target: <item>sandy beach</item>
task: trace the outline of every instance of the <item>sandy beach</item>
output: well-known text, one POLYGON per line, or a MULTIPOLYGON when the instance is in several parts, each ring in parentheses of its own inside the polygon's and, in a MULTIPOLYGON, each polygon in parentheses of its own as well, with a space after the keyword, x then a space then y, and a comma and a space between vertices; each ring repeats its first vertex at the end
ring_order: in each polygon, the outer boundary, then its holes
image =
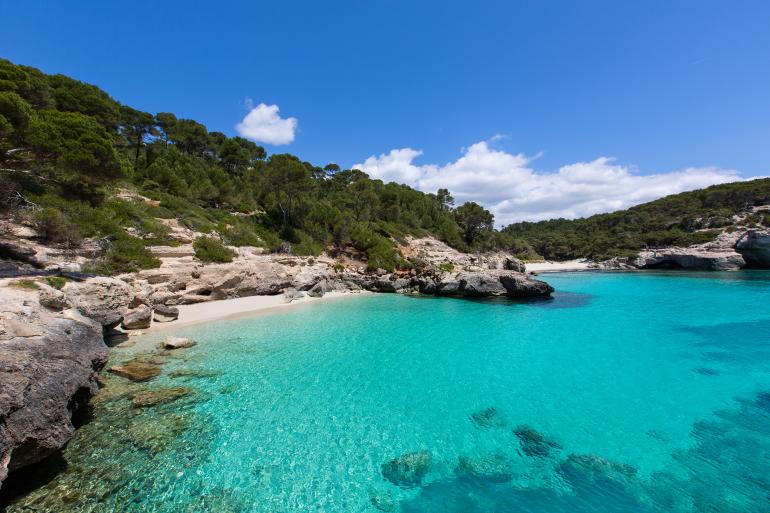
POLYGON ((283 294, 269 296, 263 295, 221 300, 185 305, 178 305, 179 316, 176 321, 164 323, 153 322, 150 328, 139 330, 144 334, 154 333, 177 329, 197 324, 252 315, 269 310, 303 305, 345 297, 351 297, 371 294, 371 292, 363 291, 336 291, 327 293, 320 297, 311 297, 306 295, 289 303, 285 302, 283 294))
POLYGON ((561 272, 586 270, 590 269, 590 262, 576 259, 577 260, 561 261, 562 262, 550 261, 526 263, 526 270, 529 272, 561 272))

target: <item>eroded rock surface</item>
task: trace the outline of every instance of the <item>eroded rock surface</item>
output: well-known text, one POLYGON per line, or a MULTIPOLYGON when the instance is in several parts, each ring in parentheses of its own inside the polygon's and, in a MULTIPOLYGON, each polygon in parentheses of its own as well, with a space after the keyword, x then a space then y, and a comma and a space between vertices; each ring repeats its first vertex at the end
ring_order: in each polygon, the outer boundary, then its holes
POLYGON ((73 418, 98 390, 96 370, 106 362, 107 350, 102 338, 102 325, 72 308, 56 311, 40 305, 37 290, 19 290, 9 286, 7 280, 0 280, 0 390, 0 482, 6 477, 8 472, 40 461, 65 445, 74 432, 73 418))
POLYGON ((748 265, 755 267, 760 267, 765 268, 770 267, 770 230, 749 230, 736 242, 736 249, 743 257, 748 265))

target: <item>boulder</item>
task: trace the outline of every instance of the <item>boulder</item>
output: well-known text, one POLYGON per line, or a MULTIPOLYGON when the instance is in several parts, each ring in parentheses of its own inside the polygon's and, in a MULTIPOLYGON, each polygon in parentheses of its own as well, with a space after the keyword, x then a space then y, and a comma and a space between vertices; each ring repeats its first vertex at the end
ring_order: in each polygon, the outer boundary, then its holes
POLYGON ((178 337, 170 336, 164 340, 162 345, 164 349, 170 349, 170 350, 187 348, 195 346, 197 342, 191 339, 182 337, 178 337))
POLYGON ((135 309, 128 311, 125 315, 121 324, 122 328, 128 330, 146 329, 150 327, 153 313, 152 309, 147 306, 143 305, 135 309))
POLYGON ((545 282, 531 278, 523 274, 513 273, 515 274, 507 274, 500 277, 501 282, 506 291, 507 296, 513 298, 542 297, 548 297, 554 290, 552 286, 545 282))
POLYGON ((50 286, 44 283, 38 283, 39 291, 39 301, 41 305, 52 310, 59 311, 72 307, 72 305, 65 293, 50 286))
POLYGON ((384 478, 396 485, 402 487, 412 487, 420 485, 423 479, 430 469, 431 459, 431 454, 427 451, 423 450, 418 452, 410 452, 402 454, 401 456, 381 465, 381 472, 384 478))
POLYGON ((96 321, 106 328, 114 327, 118 325, 127 311, 133 296, 133 292, 128 284, 118 279, 102 277, 88 279, 84 282, 69 282, 62 288, 62 292, 69 298, 72 303, 83 315, 96 321))
POLYGON ((179 317, 179 312, 178 308, 170 306, 160 304, 155 306, 153 310, 154 314, 154 322, 170 322, 175 320, 179 317))
POLYGON ((472 413, 470 419, 475 426, 481 428, 485 428, 502 427, 506 425, 506 421, 503 415, 494 407, 488 407, 472 413))
POLYGON ((770 230, 749 230, 737 240, 736 247, 737 252, 741 254, 749 266, 765 268, 770 266, 770 230))
POLYGON ((290 303, 293 301, 298 300, 305 297, 305 293, 298 290, 294 288, 289 288, 284 291, 283 295, 285 303, 290 303))
POLYGON ((672 268, 677 269, 704 271, 729 271, 741 269, 746 263, 742 255, 733 250, 709 250, 696 247, 690 248, 671 248, 663 250, 647 251, 640 252, 636 258, 631 259, 629 263, 633 266, 640 269, 672 268))
POLYGON ((334 291, 345 290, 346 288, 343 283, 336 280, 323 279, 319 282, 310 289, 307 294, 312 297, 321 297, 326 293, 334 291))
POLYGON ((136 382, 141 382, 148 381, 160 375, 161 369, 158 364, 134 360, 123 364, 113 366, 109 368, 109 372, 136 382))
POLYGON ((107 359, 107 348, 102 339, 102 325, 72 309, 55 312, 40 306, 33 291, 21 291, 8 287, 0 287, 0 302, 3 306, 0 316, 0 379, 0 482, 12 471, 40 461, 63 447, 72 436, 78 416, 98 389, 97 371, 107 359), (21 333, 14 327, 25 326, 21 333))

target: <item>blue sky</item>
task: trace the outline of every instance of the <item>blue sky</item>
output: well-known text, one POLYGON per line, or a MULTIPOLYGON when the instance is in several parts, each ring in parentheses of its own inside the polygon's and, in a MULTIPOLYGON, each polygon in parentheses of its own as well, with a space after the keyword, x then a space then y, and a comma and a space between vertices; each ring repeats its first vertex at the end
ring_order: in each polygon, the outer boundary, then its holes
POLYGON ((454 186, 460 199, 475 199, 495 209, 501 219, 537 218, 536 210, 569 217, 626 206, 656 195, 734 178, 767 175, 770 165, 770 1, 608 1, 476 2, 426 1, 137 2, 0 0, 0 57, 97 84, 122 102, 150 112, 170 111, 232 135, 251 107, 263 103, 281 108, 261 114, 297 118, 293 141, 267 150, 294 153, 315 163, 360 164, 373 174, 426 189, 442 184, 454 186), (570 199, 598 177, 624 181, 624 186, 572 206, 570 199), (669 189, 632 179, 689 169, 710 169, 706 176, 673 175, 669 189), (508 188, 528 179, 530 185, 505 197, 487 190, 508 188), (642 187, 651 189, 634 200, 625 198, 642 187), (541 193, 544 204, 520 198, 541 193), (567 198, 554 193, 565 186, 571 191, 567 198), (481 182, 468 179, 473 173, 484 175, 481 182), (389 153, 409 149, 415 153, 389 153))

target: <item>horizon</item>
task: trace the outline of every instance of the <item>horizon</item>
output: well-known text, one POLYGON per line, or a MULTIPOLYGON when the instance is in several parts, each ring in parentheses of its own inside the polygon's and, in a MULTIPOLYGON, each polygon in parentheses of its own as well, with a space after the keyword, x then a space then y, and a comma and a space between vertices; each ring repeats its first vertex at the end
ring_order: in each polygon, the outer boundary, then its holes
POLYGON ((122 103, 153 113, 167 111, 204 123, 210 130, 243 136, 265 146, 270 153, 289 152, 322 166, 328 162, 361 169, 375 178, 403 183, 428 193, 447 187, 459 203, 473 200, 494 212, 498 226, 521 220, 583 217, 620 210, 674 193, 767 175, 770 102, 764 93, 770 85, 770 71, 756 64, 770 47, 770 39, 761 22, 770 7, 753 1, 736 10, 714 2, 620 6, 603 4, 528 6, 489 3, 470 13, 454 4, 406 6, 399 4, 321 8, 301 1, 301 9, 260 5, 259 19, 294 21, 297 40, 271 36, 283 33, 283 24, 248 25, 257 9, 238 2, 220 2, 216 11, 176 8, 174 2, 152 9, 116 15, 116 7, 84 2, 75 6, 20 6, 0 0, 0 14, 14 21, 0 44, 0 54, 11 61, 95 84, 122 103), (147 52, 161 27, 169 30, 164 37, 187 42, 192 52, 147 52), (146 44, 135 48, 113 34, 131 33, 146 44), (188 35, 201 33, 206 41, 191 41, 188 35))

